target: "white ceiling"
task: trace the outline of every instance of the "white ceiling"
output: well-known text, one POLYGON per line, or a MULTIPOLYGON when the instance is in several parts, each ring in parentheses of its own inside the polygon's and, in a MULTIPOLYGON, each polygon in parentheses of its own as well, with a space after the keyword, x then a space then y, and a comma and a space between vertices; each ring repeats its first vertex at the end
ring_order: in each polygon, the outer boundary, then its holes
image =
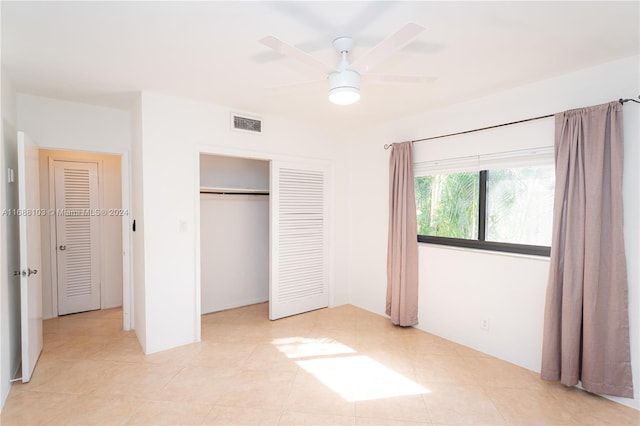
POLYGON ((2 64, 19 92, 125 108, 136 91, 153 91, 215 102, 236 110, 258 114, 275 114, 321 126, 331 126, 340 129, 370 124, 442 106, 639 53, 639 1, 616 2, 382 2, 378 1, 338 2, 2 2, 2 64), (360 103, 349 106, 338 106, 328 103, 326 82, 275 89, 274 86, 324 78, 305 65, 278 55, 257 41, 269 34, 311 53, 331 65, 339 61, 330 41, 339 36, 352 35, 358 44, 352 53, 353 59, 408 22, 415 22, 428 28, 416 40, 373 71, 380 73, 439 75, 434 83, 402 86, 362 86, 360 103))

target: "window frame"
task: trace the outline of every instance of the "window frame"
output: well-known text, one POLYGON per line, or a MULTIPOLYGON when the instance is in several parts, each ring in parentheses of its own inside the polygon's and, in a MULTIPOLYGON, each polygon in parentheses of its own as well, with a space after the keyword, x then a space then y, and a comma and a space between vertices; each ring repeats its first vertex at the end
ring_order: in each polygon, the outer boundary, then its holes
POLYGON ((418 243, 423 243, 484 250, 537 256, 544 257, 550 257, 551 246, 544 246, 486 241, 486 216, 487 170, 479 170, 479 180, 478 221, 478 235, 477 239, 466 239, 436 236, 422 235, 418 234, 417 239, 418 243))

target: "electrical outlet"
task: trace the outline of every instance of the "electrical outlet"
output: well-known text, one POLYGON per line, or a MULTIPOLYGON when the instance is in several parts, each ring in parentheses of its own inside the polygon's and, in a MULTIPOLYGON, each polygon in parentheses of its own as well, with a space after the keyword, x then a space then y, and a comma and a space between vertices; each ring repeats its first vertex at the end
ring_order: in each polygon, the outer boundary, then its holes
POLYGON ((480 328, 484 330, 488 331, 490 327, 490 322, 488 318, 482 318, 480 322, 480 328))

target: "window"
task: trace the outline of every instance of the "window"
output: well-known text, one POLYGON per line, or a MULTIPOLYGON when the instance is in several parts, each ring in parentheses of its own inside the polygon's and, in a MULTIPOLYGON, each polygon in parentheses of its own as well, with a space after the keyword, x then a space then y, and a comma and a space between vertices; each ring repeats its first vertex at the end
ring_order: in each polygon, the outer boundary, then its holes
POLYGON ((499 251, 548 256, 550 251, 554 185, 554 166, 549 164, 542 165, 492 168, 478 172, 428 172, 415 178, 416 202, 418 226, 418 241, 423 242, 499 251))
POLYGON ((486 198, 486 230, 485 237, 487 241, 543 246, 550 246, 554 191, 554 170, 552 166, 541 166, 537 167, 498 169, 487 171, 486 198))
POLYGON ((479 173, 452 173, 419 177, 415 179, 416 203, 419 235, 424 235, 465 239, 477 239, 478 226, 479 178, 479 173))

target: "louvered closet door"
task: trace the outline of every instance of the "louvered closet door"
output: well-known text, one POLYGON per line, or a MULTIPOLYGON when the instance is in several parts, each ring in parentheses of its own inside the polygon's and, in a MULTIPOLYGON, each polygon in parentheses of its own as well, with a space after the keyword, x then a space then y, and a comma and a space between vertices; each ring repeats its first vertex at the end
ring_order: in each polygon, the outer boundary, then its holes
POLYGON ((99 239, 98 182, 97 163, 55 161, 56 236, 58 305, 59 315, 100 309, 99 239))
POLYGON ((328 245, 327 170, 319 166, 271 161, 271 188, 270 192, 271 224, 270 309, 270 319, 272 320, 328 306, 328 245))

